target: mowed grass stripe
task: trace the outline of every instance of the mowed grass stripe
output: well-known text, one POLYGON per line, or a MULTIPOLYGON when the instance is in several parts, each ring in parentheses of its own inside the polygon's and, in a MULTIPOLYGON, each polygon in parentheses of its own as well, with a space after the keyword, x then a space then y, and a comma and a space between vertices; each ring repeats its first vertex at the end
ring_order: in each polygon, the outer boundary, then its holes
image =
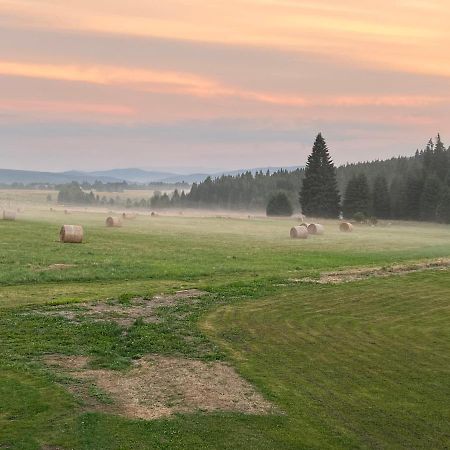
POLYGON ((278 297, 219 309, 207 318, 205 329, 228 348, 240 370, 286 410, 293 429, 302 429, 306 439, 312 428, 321 430, 328 439, 327 448, 447 448, 450 441, 450 317, 448 310, 450 295, 450 272, 432 272, 332 286, 301 286, 293 288, 278 297))

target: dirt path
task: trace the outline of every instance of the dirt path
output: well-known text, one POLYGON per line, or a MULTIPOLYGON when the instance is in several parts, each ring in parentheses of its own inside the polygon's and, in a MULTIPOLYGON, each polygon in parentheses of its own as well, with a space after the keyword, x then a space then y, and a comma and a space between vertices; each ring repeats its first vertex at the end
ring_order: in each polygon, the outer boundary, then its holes
POLYGON ((405 264, 399 264, 383 267, 359 268, 353 268, 346 270, 321 273, 318 279, 308 277, 297 279, 290 279, 289 282, 308 282, 322 284, 337 284, 365 279, 375 277, 385 277, 395 275, 402 275, 429 270, 446 270, 450 268, 450 258, 439 258, 441 259, 430 260, 421 262, 405 264))

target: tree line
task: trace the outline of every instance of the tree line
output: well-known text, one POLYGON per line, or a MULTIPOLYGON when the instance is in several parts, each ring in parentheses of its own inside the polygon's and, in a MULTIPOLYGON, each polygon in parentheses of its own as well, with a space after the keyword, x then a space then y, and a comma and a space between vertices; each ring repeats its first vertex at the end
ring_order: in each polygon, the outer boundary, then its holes
MULTIPOLYGON (((417 150, 413 157, 394 157, 390 159, 342 165, 336 169, 324 139, 319 133, 305 167, 294 171, 280 170, 272 173, 259 171, 254 174, 249 171, 238 175, 225 175, 215 178, 208 177, 203 182, 193 183, 189 191, 175 189, 172 194, 157 192, 150 199, 124 200, 124 207, 161 209, 166 208, 206 208, 244 210, 257 210, 266 209, 269 214, 291 214, 296 210, 310 216, 356 218, 361 221, 369 218, 435 221, 450 223, 450 148, 446 148, 439 135, 434 140, 430 139, 424 150, 417 150)), ((121 202, 119 198, 106 199, 85 190, 88 186, 73 183, 59 187, 58 202, 92 205, 113 205, 121 202)))
POLYGON ((400 158, 391 162, 392 167, 396 167, 395 171, 386 171, 380 170, 380 164, 374 163, 372 172, 369 165, 363 165, 362 170, 354 172, 346 184, 342 206, 342 211, 346 217, 351 217, 358 212, 367 216, 371 215, 384 219, 397 219, 434 221, 450 223, 450 149, 445 147, 439 135, 434 141, 430 140, 424 150, 416 151, 415 156, 408 159, 400 158))
POLYGON ((341 214, 348 219, 357 214, 359 218, 372 216, 382 219, 396 219, 450 222, 450 148, 446 148, 439 134, 434 141, 430 140, 424 149, 416 152, 413 157, 394 157, 390 159, 344 165, 335 168, 324 139, 320 133, 317 137, 305 168, 289 172, 285 170, 269 173, 258 172, 254 174, 248 172, 234 176, 226 175, 213 179, 209 177, 201 183, 194 183, 188 193, 175 191, 172 197, 166 194, 153 196, 150 203, 153 208, 184 207, 236 209, 254 210, 266 208, 273 197, 282 191, 294 209, 300 209, 307 215, 322 217, 337 217, 341 214))

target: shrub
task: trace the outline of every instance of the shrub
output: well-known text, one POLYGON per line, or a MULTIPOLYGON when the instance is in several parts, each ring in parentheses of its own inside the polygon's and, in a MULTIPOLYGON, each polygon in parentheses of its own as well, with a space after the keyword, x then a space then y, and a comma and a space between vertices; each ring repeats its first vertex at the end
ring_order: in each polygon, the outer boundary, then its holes
POLYGON ((358 223, 365 223, 366 221, 366 215, 364 213, 360 212, 356 212, 353 216, 353 220, 358 223))
POLYGON ((293 209, 292 205, 287 196, 284 192, 280 192, 273 195, 270 199, 267 205, 266 212, 267 216, 281 216, 290 217, 293 213, 293 209))

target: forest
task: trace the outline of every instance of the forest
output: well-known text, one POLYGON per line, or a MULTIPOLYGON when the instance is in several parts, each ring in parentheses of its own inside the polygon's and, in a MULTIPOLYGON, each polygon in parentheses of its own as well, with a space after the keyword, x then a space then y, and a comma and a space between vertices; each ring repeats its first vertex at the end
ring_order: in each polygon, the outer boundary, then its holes
MULTIPOLYGON (((352 217, 357 213, 384 219, 420 220, 450 222, 450 148, 446 148, 439 134, 434 140, 430 139, 425 148, 417 151, 410 157, 400 156, 385 160, 347 164, 335 168, 330 158, 331 169, 330 176, 335 178, 340 201, 339 207, 345 217, 352 217)), ((203 182, 193 184, 189 193, 175 191, 174 196, 156 195, 151 199, 151 208, 182 207, 213 208, 252 210, 265 209, 272 196, 279 192, 284 192, 296 211, 302 209, 299 198, 307 168, 292 171, 280 170, 274 173, 248 172, 234 176, 223 176, 213 179, 209 177, 203 182)))

